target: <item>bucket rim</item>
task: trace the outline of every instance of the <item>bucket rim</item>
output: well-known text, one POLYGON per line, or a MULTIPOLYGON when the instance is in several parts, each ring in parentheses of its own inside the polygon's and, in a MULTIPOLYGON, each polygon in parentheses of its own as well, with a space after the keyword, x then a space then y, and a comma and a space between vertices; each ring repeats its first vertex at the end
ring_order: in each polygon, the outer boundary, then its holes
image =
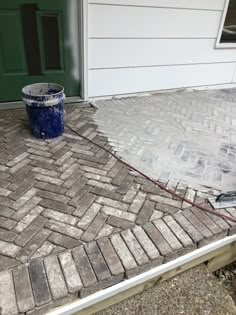
POLYGON ((27 96, 34 97, 43 97, 54 96, 58 95, 62 93, 64 93, 64 87, 61 85, 56 83, 50 82, 37 82, 39 83, 35 83, 27 85, 22 88, 22 93, 27 96), (42 94, 30 95, 29 93, 25 92, 25 88, 26 90, 27 88, 36 86, 38 85, 52 85, 56 86, 60 88, 60 91, 59 92, 48 95, 49 94, 42 94))

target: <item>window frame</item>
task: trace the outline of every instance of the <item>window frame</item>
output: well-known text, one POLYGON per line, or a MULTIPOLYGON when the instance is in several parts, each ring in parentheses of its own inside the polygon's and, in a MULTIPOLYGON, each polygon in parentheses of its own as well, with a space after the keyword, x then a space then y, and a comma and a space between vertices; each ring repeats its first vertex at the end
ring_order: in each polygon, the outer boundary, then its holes
POLYGON ((220 41, 222 34, 223 29, 226 17, 227 14, 230 1, 231 0, 225 0, 224 8, 223 11, 222 15, 219 29, 218 34, 216 41, 216 43, 215 48, 219 49, 236 48, 236 42, 234 43, 221 43, 220 41))

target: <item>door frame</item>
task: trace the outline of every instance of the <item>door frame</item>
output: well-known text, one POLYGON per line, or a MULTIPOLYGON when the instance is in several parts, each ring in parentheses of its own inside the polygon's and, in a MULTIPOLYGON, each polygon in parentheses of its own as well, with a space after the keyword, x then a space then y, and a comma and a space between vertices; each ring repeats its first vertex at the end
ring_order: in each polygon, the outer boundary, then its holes
MULTIPOLYGON (((77 96, 67 97, 65 103, 74 103, 86 101, 88 100, 88 0, 77 0, 77 8, 78 10, 77 15, 79 20, 78 23, 79 30, 78 34, 79 38, 78 41, 79 45, 78 49, 79 53, 79 65, 80 87, 80 95, 77 96)), ((11 109, 24 107, 23 101, 10 101, 8 102, 0 102, 0 110, 7 109, 11 109)))

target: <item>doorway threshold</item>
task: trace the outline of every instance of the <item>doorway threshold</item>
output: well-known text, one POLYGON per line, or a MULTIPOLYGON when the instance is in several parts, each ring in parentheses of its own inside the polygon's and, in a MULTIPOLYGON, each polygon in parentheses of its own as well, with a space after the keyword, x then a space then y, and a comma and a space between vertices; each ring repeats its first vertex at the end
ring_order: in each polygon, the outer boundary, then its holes
MULTIPOLYGON (((4 102, 0 103, 0 110, 15 109, 23 108, 26 105, 21 101, 14 101, 10 102, 4 102)), ((78 103, 80 103, 86 101, 79 96, 73 96, 71 97, 66 97, 65 102, 65 104, 78 103)))

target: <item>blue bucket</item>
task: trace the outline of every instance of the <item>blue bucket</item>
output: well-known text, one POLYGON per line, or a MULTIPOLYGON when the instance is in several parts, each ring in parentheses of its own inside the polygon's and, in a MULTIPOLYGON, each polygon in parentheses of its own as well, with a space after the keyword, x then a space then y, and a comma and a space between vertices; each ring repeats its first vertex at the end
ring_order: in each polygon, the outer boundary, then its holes
POLYGON ((22 91, 23 96, 22 99, 26 106, 27 113, 30 127, 34 136, 38 138, 45 139, 53 138, 62 135, 64 131, 64 104, 65 96, 63 87, 57 84, 49 83, 38 83, 30 85, 23 88, 22 91))

